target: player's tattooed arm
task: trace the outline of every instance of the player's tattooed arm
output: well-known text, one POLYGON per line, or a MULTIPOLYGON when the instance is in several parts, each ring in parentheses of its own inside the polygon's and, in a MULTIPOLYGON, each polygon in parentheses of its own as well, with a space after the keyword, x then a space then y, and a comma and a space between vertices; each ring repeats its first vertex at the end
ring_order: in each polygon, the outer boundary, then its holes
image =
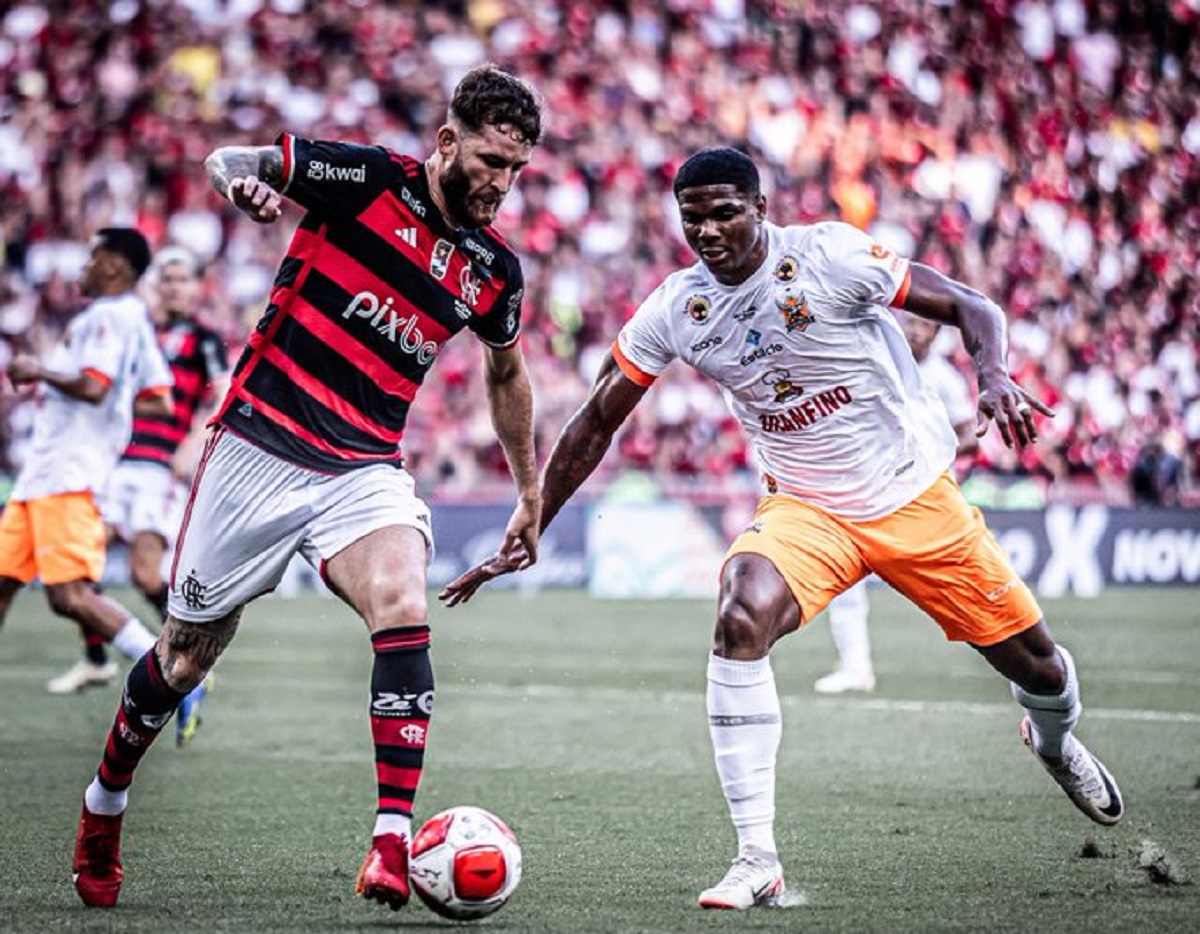
POLYGON ((278 190, 284 185, 282 148, 278 146, 250 147, 220 147, 205 159, 205 169, 214 188, 252 219, 260 223, 270 223, 278 219, 282 212, 282 200, 278 190))

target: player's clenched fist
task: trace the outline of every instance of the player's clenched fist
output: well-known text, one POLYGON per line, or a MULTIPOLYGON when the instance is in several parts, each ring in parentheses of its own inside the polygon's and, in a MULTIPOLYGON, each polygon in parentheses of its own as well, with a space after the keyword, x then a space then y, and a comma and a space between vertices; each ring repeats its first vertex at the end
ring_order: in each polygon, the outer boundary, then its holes
POLYGON ((282 199, 279 193, 254 175, 232 180, 229 186, 229 197, 233 204, 254 221, 260 223, 274 223, 282 214, 282 199))

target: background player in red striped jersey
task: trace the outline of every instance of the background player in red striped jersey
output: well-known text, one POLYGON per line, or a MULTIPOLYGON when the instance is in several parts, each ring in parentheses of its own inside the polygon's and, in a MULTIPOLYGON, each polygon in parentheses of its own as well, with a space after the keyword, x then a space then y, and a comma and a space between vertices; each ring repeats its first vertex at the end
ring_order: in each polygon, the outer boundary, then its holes
MULTIPOLYGON (((199 273, 195 256, 180 247, 169 247, 157 253, 150 272, 157 295, 156 336, 172 373, 174 411, 169 417, 135 416, 131 439, 99 503, 112 537, 128 545, 131 581, 164 619, 166 615, 167 589, 163 571, 165 552, 173 542, 186 496, 184 484, 195 464, 180 463, 181 446, 193 431, 202 430, 204 409, 212 398, 221 398, 228 387, 229 369, 225 345, 220 335, 197 318, 199 273)), ((107 659, 103 637, 88 633, 86 657, 47 685, 49 692, 64 695, 113 681, 118 667, 107 659)), ((194 712, 203 684, 184 702, 177 724, 177 739, 184 743, 192 737, 197 721, 194 712)))
POLYGON ((273 146, 220 148, 205 161, 212 184, 255 222, 272 223, 281 216, 283 194, 306 210, 279 270, 266 310, 235 369, 231 386, 196 472, 172 566, 167 620, 157 645, 132 668, 96 778, 85 792, 74 863, 77 892, 91 907, 115 904, 123 877, 119 851, 121 823, 134 770, 184 694, 200 683, 234 635, 244 604, 276 587, 293 555, 302 554, 367 624, 374 655, 369 704, 379 793, 373 840, 356 885, 358 893, 399 909, 409 898, 407 864, 413 799, 419 782, 434 693, 429 651, 426 565, 433 545, 429 513, 403 468, 400 443, 409 406, 444 342, 463 329, 481 339, 492 420, 518 489, 518 502, 507 527, 504 550, 535 561, 540 511, 532 426, 532 395, 518 339, 524 283, 518 258, 489 226, 541 136, 541 105, 526 83, 489 65, 467 72, 456 88, 432 153, 424 162, 379 148, 283 136, 273 146))

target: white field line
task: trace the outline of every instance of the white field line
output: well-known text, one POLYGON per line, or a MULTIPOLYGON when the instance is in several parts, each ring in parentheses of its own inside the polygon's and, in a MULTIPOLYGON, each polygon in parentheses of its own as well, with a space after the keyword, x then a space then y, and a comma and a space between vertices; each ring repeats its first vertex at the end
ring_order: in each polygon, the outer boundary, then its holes
MULTIPOLYGON (((578 688, 556 685, 538 685, 510 686, 482 683, 444 689, 465 697, 479 695, 517 699, 582 700, 618 702, 633 700, 673 704, 703 704, 704 696, 701 692, 671 691, 657 691, 650 689, 578 688)), ((837 699, 794 694, 781 696, 782 705, 789 707, 813 707, 925 714, 931 713, 1012 716, 1018 708, 1014 703, 979 703, 956 701, 893 700, 882 698, 853 698, 837 699)), ((1085 706, 1085 717, 1089 719, 1200 725, 1200 713, 1180 711, 1110 708, 1085 706)))

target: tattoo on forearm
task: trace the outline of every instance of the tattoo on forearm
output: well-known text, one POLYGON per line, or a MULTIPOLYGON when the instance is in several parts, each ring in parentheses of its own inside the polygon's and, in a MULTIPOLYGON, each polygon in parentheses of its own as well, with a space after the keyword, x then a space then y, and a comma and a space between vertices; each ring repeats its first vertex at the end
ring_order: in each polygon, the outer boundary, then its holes
POLYGON ((228 199, 230 184, 234 179, 255 176, 277 190, 282 182, 283 174, 282 150, 278 147, 222 147, 209 155, 205 162, 205 169, 215 190, 228 199))

